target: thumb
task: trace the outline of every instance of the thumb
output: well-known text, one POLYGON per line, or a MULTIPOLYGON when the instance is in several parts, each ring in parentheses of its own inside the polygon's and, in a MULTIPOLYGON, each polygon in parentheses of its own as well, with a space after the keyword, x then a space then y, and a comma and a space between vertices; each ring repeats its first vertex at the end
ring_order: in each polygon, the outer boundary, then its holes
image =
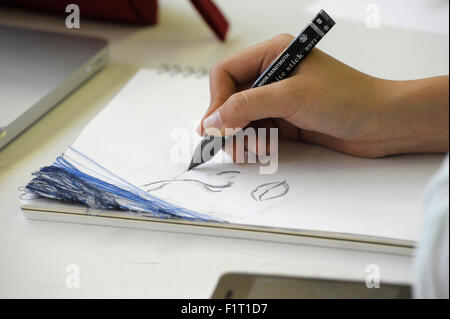
POLYGON ((284 118, 288 117, 296 111, 297 104, 292 93, 291 87, 292 79, 288 79, 265 86, 254 88, 235 93, 228 98, 225 103, 203 121, 203 126, 207 135, 220 135, 224 136, 232 133, 234 129, 243 128, 253 121, 266 118, 284 118))

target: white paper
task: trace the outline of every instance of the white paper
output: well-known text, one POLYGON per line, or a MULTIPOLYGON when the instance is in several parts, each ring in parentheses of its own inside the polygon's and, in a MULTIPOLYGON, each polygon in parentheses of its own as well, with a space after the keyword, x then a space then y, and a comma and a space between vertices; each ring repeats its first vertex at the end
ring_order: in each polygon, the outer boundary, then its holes
MULTIPOLYGON (((440 156, 422 155, 392 157, 381 159, 363 159, 349 156, 317 146, 294 142, 280 142, 278 170, 275 174, 264 175, 259 173, 260 164, 223 163, 227 156, 222 152, 211 162, 191 171, 185 172, 193 150, 200 140, 194 130, 209 102, 208 78, 204 77, 160 74, 152 70, 140 70, 102 112, 86 127, 73 145, 73 147, 123 179, 160 198, 192 210, 233 223, 263 226, 346 233, 410 240, 417 240, 420 226, 420 202, 422 190, 433 171, 439 166, 440 156), (259 185, 284 182, 290 187, 287 193, 281 197, 257 200, 264 191, 252 193, 259 185), (181 148, 190 149, 190 156, 181 156, 182 162, 173 161, 174 150, 181 148), (156 191, 158 184, 146 185, 150 183, 176 179, 156 191), (176 139, 183 132, 188 132, 189 139, 185 144, 176 139), (214 191, 208 190, 201 182, 213 185, 214 191), (228 183, 233 184, 225 188, 219 187, 228 183)), ((283 192, 283 187, 277 187, 273 192, 278 195, 283 192)), ((96 168, 84 168, 88 174, 93 174, 96 168)))

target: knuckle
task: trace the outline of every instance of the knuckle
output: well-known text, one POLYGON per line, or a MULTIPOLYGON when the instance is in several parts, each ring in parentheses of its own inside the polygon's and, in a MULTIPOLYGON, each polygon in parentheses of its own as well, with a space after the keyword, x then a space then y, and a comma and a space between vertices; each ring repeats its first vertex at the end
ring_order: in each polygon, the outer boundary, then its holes
POLYGON ((216 74, 222 70, 223 68, 223 64, 224 63, 220 62, 212 66, 209 72, 209 75, 212 76, 216 74))

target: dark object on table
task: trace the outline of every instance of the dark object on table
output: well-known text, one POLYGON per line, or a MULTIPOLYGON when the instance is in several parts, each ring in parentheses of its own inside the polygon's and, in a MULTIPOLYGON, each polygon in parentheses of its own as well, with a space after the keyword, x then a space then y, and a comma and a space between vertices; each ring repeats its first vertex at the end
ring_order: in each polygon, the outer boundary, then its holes
MULTIPOLYGON (((20 7, 35 11, 39 11, 67 15, 66 10, 67 5, 71 4, 75 4, 79 6, 82 17, 109 21, 114 21, 133 24, 144 25, 152 25, 157 23, 157 13, 158 1, 156 0, 73 0, 0 0, 0 4, 5 4, 13 6, 20 7)), ((221 41, 225 40, 229 24, 216 5, 210 0, 191 0, 191 1, 200 14, 221 41)))

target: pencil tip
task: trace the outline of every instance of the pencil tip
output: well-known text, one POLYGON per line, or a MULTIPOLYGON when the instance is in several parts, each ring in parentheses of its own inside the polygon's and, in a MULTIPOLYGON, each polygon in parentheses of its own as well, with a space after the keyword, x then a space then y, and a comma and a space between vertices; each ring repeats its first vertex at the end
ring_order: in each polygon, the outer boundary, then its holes
POLYGON ((198 166, 198 164, 196 165, 193 160, 192 160, 189 166, 187 171, 189 171, 197 166, 198 166))

